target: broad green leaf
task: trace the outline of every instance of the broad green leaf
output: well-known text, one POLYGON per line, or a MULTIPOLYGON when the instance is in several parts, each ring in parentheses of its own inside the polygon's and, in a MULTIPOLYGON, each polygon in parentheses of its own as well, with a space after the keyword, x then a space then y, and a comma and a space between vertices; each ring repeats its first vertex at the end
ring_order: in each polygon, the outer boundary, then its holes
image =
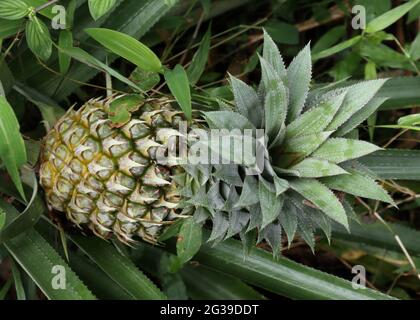
POLYGON ((264 58, 260 57, 260 61, 262 70, 262 82, 264 86, 265 96, 264 104, 265 124, 266 133, 270 138, 274 139, 280 130, 284 123, 287 115, 288 107, 288 97, 287 90, 280 77, 275 70, 264 58))
POLYGON ((22 20, 6 20, 0 19, 0 39, 5 39, 16 34, 22 28, 23 24, 22 25, 22 20))
POLYGON ((87 238, 84 236, 78 235, 74 235, 69 238, 115 282, 119 284, 126 292, 136 299, 143 299, 158 300, 165 299, 165 297, 152 281, 140 271, 128 257, 124 256, 115 249, 112 245, 99 238, 87 238))
POLYGON ((343 103, 341 107, 330 124, 328 125, 327 130, 334 130, 338 129, 341 125, 351 118, 354 114, 363 108, 375 95, 387 80, 388 79, 379 79, 377 80, 363 81, 347 88, 347 93, 343 103))
POLYGON ((300 135, 305 134, 309 134, 322 132, 330 123, 340 107, 347 92, 342 92, 341 94, 328 96, 315 107, 308 110, 287 126, 286 131, 286 135, 287 139, 300 135))
POLYGON ((366 176, 360 174, 354 171, 350 170, 348 175, 345 175, 337 177, 330 177, 322 178, 321 181, 330 188, 334 190, 342 191, 353 195, 365 198, 377 200, 392 204, 394 203, 392 199, 383 188, 378 185, 374 180, 366 176))
POLYGON ((295 120, 301 113, 305 103, 306 98, 308 94, 312 73, 312 64, 311 59, 310 44, 308 44, 293 60, 289 66, 287 71, 289 94, 289 112, 287 118, 289 123, 295 120))
POLYGON ((92 56, 87 52, 80 48, 72 47, 74 48, 61 48, 60 46, 59 50, 77 60, 81 62, 89 65, 102 71, 107 73, 116 78, 122 82, 128 85, 137 91, 142 92, 141 88, 140 88, 134 83, 116 71, 92 56))
MULTIPOLYGON (((55 17, 57 13, 55 12, 53 12, 54 5, 51 5, 39 11, 40 14, 50 19, 54 18, 54 15, 55 17)), ((30 7, 37 8, 41 6, 46 4, 49 0, 23 0, 26 4, 30 6, 30 7)))
POLYGON ((4 244, 6 248, 17 262, 29 275, 32 279, 47 297, 52 300, 91 300, 95 298, 86 286, 80 280, 61 257, 39 233, 32 229, 27 232, 15 238, 8 241, 4 244), (51 285, 57 281, 57 272, 65 272, 66 285, 66 289, 57 290, 51 285))
MULTIPOLYGON (((71 31, 67 30, 62 30, 61 32, 60 30, 59 40, 58 44, 60 48, 68 49, 73 47, 73 35, 71 31)), ((70 68, 71 58, 70 56, 59 50, 59 63, 60 71, 62 74, 66 74, 70 68)))
POLYGON ((214 111, 210 112, 205 112, 204 115, 207 122, 210 128, 219 129, 223 129, 232 130, 237 129, 241 130, 248 129, 255 129, 255 127, 250 123, 248 119, 241 115, 236 112, 228 111, 214 111))
POLYGON ((340 43, 330 48, 324 50, 320 52, 316 53, 312 56, 313 61, 316 61, 320 59, 325 58, 338 53, 353 46, 359 42, 362 38, 361 36, 355 36, 355 37, 340 43))
POLYGON ((318 181, 314 179, 301 178, 299 179, 294 179, 290 181, 291 188, 297 192, 302 196, 313 204, 320 210, 333 220, 339 223, 348 229, 348 220, 344 209, 342 205, 336 196, 324 185, 318 181))
POLYGON ((399 6, 381 15, 368 23, 365 30, 366 33, 372 33, 377 32, 383 30, 394 23, 398 20, 418 4, 420 3, 420 0, 413 0, 399 6))
POLYGON ((165 79, 170 90, 173 95, 180 106, 182 110, 188 119, 192 119, 192 110, 191 93, 187 74, 182 66, 178 64, 173 70, 165 69, 164 75, 165 79))
POLYGON ((32 16, 27 22, 25 32, 28 45, 32 52, 41 59, 45 61, 49 59, 52 53, 52 42, 50 33, 45 23, 35 16, 32 16))
POLYGON ((287 84, 287 71, 285 66, 281 55, 277 46, 272 39, 268 33, 263 29, 264 34, 263 53, 263 58, 271 65, 283 82, 287 84))
POLYGON ((318 158, 327 160, 334 163, 340 163, 349 160, 361 157, 379 150, 382 149, 377 146, 368 142, 351 139, 339 138, 331 138, 324 143, 321 147, 312 154, 312 156, 318 158))
POLYGON ((262 216, 262 220, 261 229, 263 229, 271 223, 277 218, 280 213, 283 203, 284 197, 280 196, 276 196, 276 191, 274 186, 268 182, 264 181, 263 178, 260 178, 259 183, 258 193, 259 197, 262 216))
POLYGON ((329 176, 333 176, 340 175, 348 173, 337 165, 333 163, 326 160, 314 158, 306 158, 301 162, 295 165, 290 168, 291 170, 295 170, 299 172, 299 176, 305 178, 316 178, 329 176))
POLYGON ((138 85, 142 90, 146 92, 150 90, 157 85, 160 81, 160 77, 158 73, 150 71, 145 71, 142 69, 137 67, 131 74, 129 78, 132 81, 138 85))
POLYGON ((120 128, 128 122, 130 121, 132 112, 137 111, 144 103, 144 99, 141 95, 135 94, 130 94, 117 98, 110 103, 109 110, 109 117, 114 127, 120 128))
POLYGON ((262 109, 259 98, 256 92, 253 88, 249 86, 239 79, 229 74, 233 93, 235 101, 235 105, 239 113, 251 121, 254 126, 258 128, 261 126, 263 116, 262 115, 262 109))
POLYGON ((181 262, 184 263, 188 262, 197 253, 201 246, 202 236, 202 226, 196 224, 192 218, 188 218, 190 219, 185 219, 181 227, 179 232, 176 246, 177 250, 177 255, 181 262))
POLYGON ((88 3, 90 12, 94 20, 98 20, 100 18, 104 15, 115 6, 116 2, 116 0, 89 0, 88 3))
POLYGON ((162 65, 158 57, 146 46, 134 38, 124 33, 104 28, 91 28, 84 31, 108 49, 146 71, 162 72, 163 70, 162 65))
POLYGON ((3 96, 0 96, 0 156, 11 178, 24 200, 25 196, 19 174, 19 168, 28 161, 23 140, 19 130, 20 126, 11 106, 3 96))
POLYGON ((374 114, 376 110, 389 99, 385 97, 377 97, 379 98, 373 97, 364 107, 358 111, 352 116, 343 124, 342 124, 333 135, 338 137, 343 136, 347 134, 354 129, 364 121, 374 114))
POLYGON ((195 85, 199 80, 205 69, 208 59, 210 49, 211 31, 211 27, 210 25, 203 38, 197 51, 194 55, 191 63, 187 70, 188 77, 191 85, 195 85))
POLYGON ((18 20, 26 16, 30 13, 30 8, 24 1, 20 0, 2 0, 0 3, 0 18, 6 19, 9 20, 18 20))

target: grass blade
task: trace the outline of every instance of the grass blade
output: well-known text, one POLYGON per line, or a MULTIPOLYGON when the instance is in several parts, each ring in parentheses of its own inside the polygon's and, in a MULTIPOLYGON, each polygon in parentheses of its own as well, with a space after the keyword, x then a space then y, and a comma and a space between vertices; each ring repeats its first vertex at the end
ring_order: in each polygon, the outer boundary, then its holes
POLYGON ((192 115, 192 110, 191 93, 187 73, 181 65, 176 65, 173 70, 165 69, 164 75, 165 79, 170 90, 173 95, 188 119, 191 119, 192 115))
POLYGON ((3 96, 0 96, 0 156, 9 174, 22 197, 25 199, 23 188, 18 169, 27 162, 27 157, 23 139, 19 130, 20 126, 11 106, 3 96))

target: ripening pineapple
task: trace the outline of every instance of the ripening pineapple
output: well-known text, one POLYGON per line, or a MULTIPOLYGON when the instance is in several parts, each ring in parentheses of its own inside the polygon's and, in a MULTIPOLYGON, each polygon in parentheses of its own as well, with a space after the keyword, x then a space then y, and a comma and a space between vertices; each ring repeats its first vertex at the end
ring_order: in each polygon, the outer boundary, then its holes
MULTIPOLYGON (((90 101, 77 111, 70 110, 47 135, 41 158, 40 180, 52 209, 64 212, 69 220, 79 226, 88 226, 99 236, 105 238, 114 235, 127 244, 138 238, 154 243, 167 225, 192 214, 197 224, 212 220, 212 232, 209 240, 216 243, 238 234, 246 244, 267 240, 275 253, 279 252, 282 232, 286 234, 289 244, 297 233, 313 248, 315 229, 322 229, 328 237, 333 220, 348 229, 348 219, 354 216, 347 194, 392 203, 392 199, 375 181, 377 177, 355 159, 380 149, 374 145, 358 140, 354 130, 363 121, 384 101, 373 97, 386 80, 361 82, 349 87, 325 86, 310 91, 311 61, 309 45, 303 49, 287 69, 273 41, 265 34, 263 58, 261 57, 262 80, 257 90, 231 76, 234 101, 232 105, 220 102, 221 111, 202 112, 191 124, 210 129, 264 129, 265 137, 260 142, 259 156, 263 155, 263 166, 261 172, 250 174, 251 164, 233 161, 228 164, 183 164, 176 161, 161 165, 156 156, 158 149, 162 148, 171 136, 182 136, 178 124, 185 119, 181 112, 173 109, 165 99, 138 102, 133 109, 130 118, 121 123, 113 122, 111 108, 118 98, 90 101)), ((232 138, 232 133, 226 133, 228 139, 232 138)))

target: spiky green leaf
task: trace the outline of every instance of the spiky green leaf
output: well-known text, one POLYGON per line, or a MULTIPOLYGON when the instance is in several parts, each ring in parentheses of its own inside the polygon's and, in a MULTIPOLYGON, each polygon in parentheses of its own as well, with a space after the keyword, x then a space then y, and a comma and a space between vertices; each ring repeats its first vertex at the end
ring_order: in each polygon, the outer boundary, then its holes
POLYGON ((236 209, 237 208, 244 207, 252 205, 258 203, 259 200, 258 195, 255 191, 258 187, 258 182, 255 177, 248 175, 245 178, 241 194, 237 204, 235 204, 236 209))
POLYGON ((336 114, 342 103, 346 93, 343 92, 336 95, 330 95, 326 97, 324 101, 322 101, 315 107, 310 109, 300 116, 289 125, 286 130, 286 137, 289 139, 298 135, 315 133, 322 132, 328 125, 332 120, 335 114, 336 114))
POLYGON ((281 196, 276 196, 275 186, 266 181, 261 178, 260 177, 258 193, 260 202, 262 217, 262 222, 261 229, 263 229, 277 218, 283 205, 284 198, 280 195, 281 196))
POLYGON ((313 204, 320 210, 333 220, 339 223, 348 229, 348 222, 346 214, 344 209, 342 205, 333 192, 324 185, 315 179, 302 178, 300 179, 294 179, 290 181, 291 188, 297 192, 313 204))
POLYGON ((310 44, 308 44, 293 60, 287 69, 288 85, 290 96, 289 110, 287 118, 289 123, 295 120, 301 113, 304 106, 307 95, 309 91, 309 87, 311 79, 312 73, 312 64, 311 59, 310 44))
POLYGON ((230 81, 235 100, 235 104, 240 114, 241 114, 252 122, 252 124, 258 128, 262 122, 262 108, 258 96, 256 92, 253 88, 249 86, 239 79, 231 75, 230 76, 230 81))
POLYGON ((290 168, 291 170, 295 170, 299 172, 300 177, 307 178, 315 178, 340 175, 348 173, 337 165, 333 163, 326 160, 314 158, 307 158, 295 165, 290 168))
POLYGON ((341 107, 330 124, 328 125, 327 130, 336 130, 344 123, 348 120, 357 112, 363 108, 375 95, 387 80, 388 79, 379 79, 377 80, 363 81, 347 88, 347 94, 341 107))
POLYGON ((334 135, 339 137, 347 134, 354 129, 360 124, 367 119, 384 103, 389 99, 385 97, 377 97, 379 98, 373 97, 364 107, 358 111, 352 116, 343 124, 338 128, 334 135))
POLYGON ((327 160, 334 163, 340 163, 348 160, 355 159, 374 152, 380 150, 381 148, 373 144, 363 141, 356 140, 352 139, 338 138, 331 138, 326 141, 321 147, 312 154, 312 156, 318 158, 322 159, 327 160))
POLYGON ((289 189, 289 184, 287 180, 280 178, 276 175, 273 176, 273 177, 276 194, 276 196, 278 196, 283 193, 289 189))
POLYGON ((274 42, 269 34, 264 29, 263 57, 274 69, 283 82, 287 85, 287 71, 280 53, 277 46, 274 42))
POLYGON ((267 135, 272 139, 276 137, 285 121, 287 113, 288 95, 287 90, 280 77, 275 70, 264 58, 260 57, 262 72, 262 83, 264 84, 265 98, 264 100, 265 128, 267 135))
POLYGON ((204 114, 205 118, 211 129, 225 129, 229 130, 238 129, 242 130, 247 129, 255 129, 252 123, 246 118, 242 115, 236 112, 228 111, 214 111, 210 112, 205 112, 204 114))
POLYGON ((345 192, 353 195, 358 196, 365 198, 377 200, 392 204, 394 203, 392 199, 385 190, 381 187, 372 179, 366 176, 350 170, 348 175, 345 175, 337 177, 330 177, 322 178, 321 181, 330 188, 336 190, 345 192))
POLYGON ((295 235, 297 228, 297 213, 296 208, 291 202, 289 198, 285 198, 284 205, 282 209, 278 218, 278 219, 282 226, 286 234, 288 243, 288 246, 290 246, 295 236, 295 235))

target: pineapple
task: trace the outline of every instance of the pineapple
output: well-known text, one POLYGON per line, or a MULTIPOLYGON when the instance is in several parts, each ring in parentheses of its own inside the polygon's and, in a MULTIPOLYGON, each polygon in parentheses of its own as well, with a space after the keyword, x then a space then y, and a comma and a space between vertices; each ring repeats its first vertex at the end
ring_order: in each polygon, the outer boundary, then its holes
MULTIPOLYGON (((315 229, 322 229, 329 239, 332 221, 349 229, 349 218, 354 218, 350 199, 350 195, 394 203, 386 191, 376 183, 377 177, 360 163, 356 159, 380 149, 375 145, 358 140, 355 128, 367 118, 384 100, 373 98, 386 80, 375 80, 357 83, 348 87, 333 85, 311 89, 311 59, 309 46, 305 47, 287 68, 273 40, 265 32, 263 55, 260 59, 262 74, 260 86, 256 89, 234 77, 230 78, 234 99, 232 104, 219 100, 220 111, 203 112, 192 121, 192 125, 209 129, 228 129, 223 138, 231 139, 238 135, 228 130, 252 130, 262 164, 258 168, 253 164, 233 160, 229 163, 219 164, 200 163, 195 165, 174 161, 164 164, 159 162, 156 155, 159 148, 164 148, 170 137, 183 137, 178 124, 185 120, 182 113, 173 109, 165 99, 139 102, 131 111, 131 117, 120 123, 113 121, 112 105, 118 98, 88 101, 79 111, 70 110, 46 136, 41 159, 40 180, 51 208, 65 213, 68 219, 78 226, 89 226, 97 236, 104 238, 114 235, 125 244, 139 238, 154 244, 164 229, 175 221, 192 215, 196 223, 203 224, 210 220, 213 226, 209 240, 215 243, 238 234, 246 245, 266 240, 276 255, 280 250, 283 231, 290 244, 297 233, 313 248, 315 229), (266 132, 262 140, 254 135, 258 128, 266 132)), ((213 152, 223 154, 227 150, 219 149, 213 152)))

